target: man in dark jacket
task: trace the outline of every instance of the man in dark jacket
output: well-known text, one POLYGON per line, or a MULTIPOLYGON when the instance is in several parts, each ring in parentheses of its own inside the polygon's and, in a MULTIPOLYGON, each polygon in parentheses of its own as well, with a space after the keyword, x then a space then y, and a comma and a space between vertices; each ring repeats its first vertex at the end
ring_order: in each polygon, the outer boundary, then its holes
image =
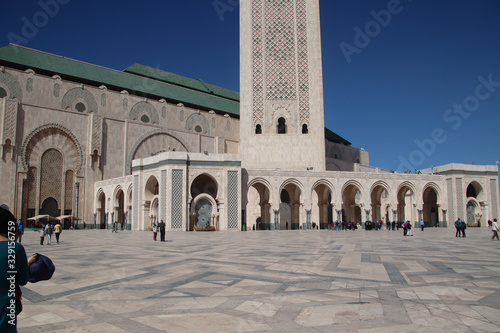
POLYGON ((461 221, 459 217, 455 222, 456 232, 456 237, 460 237, 461 235, 461 221))
POLYGON ((158 222, 158 227, 160 234, 160 238, 161 242, 164 242, 165 240, 165 230, 166 226, 162 219, 159 224, 158 222))

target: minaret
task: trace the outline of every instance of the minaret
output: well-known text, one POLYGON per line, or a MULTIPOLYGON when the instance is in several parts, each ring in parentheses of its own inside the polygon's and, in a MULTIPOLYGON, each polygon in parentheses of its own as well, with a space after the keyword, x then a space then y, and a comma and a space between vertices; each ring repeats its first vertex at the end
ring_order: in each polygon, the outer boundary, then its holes
POLYGON ((301 170, 312 168, 316 170, 325 170, 325 155, 323 93, 321 54, 319 0, 240 0, 240 150, 243 168, 275 168, 301 170))

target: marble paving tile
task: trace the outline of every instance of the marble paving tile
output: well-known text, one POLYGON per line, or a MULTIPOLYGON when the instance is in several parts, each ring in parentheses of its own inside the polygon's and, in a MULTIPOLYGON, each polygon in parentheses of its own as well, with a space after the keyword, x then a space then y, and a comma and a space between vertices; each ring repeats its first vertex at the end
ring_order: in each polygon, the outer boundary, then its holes
POLYGON ((500 332, 500 242, 484 242, 490 237, 488 230, 470 228, 466 239, 455 238, 451 228, 427 229, 423 238, 418 229, 411 241, 404 238, 400 232, 377 232, 361 230, 354 232, 263 231, 202 233, 170 232, 166 243, 152 242, 150 233, 129 231, 116 234, 103 230, 65 230, 60 246, 39 246, 37 233, 24 233, 23 242, 27 252, 45 253, 55 262, 56 270, 52 279, 23 287, 24 309, 18 319, 19 332, 152 332, 263 332, 304 333, 315 332, 396 333, 403 332, 442 333, 454 332, 500 332))

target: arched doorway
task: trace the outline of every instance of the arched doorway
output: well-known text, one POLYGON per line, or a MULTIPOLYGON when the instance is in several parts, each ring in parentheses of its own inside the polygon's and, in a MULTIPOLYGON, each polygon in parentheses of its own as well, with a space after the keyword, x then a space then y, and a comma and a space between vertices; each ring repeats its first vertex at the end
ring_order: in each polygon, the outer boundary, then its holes
POLYGON ((332 192, 329 186, 325 184, 320 184, 315 186, 313 192, 317 195, 313 195, 312 209, 311 216, 311 222, 318 224, 320 229, 328 229, 329 225, 333 221, 332 210, 332 192))
POLYGON ((217 199, 219 190, 216 180, 210 174, 201 174, 196 177, 191 184, 190 189, 190 194, 192 198, 189 230, 192 231, 202 227, 206 228, 208 227, 214 230, 219 230, 219 211, 217 199))
POLYGON ((431 187, 429 187, 424 190, 423 197, 423 220, 426 226, 438 226, 439 220, 437 200, 437 192, 431 187))
POLYGON ((40 213, 40 215, 49 215, 53 217, 56 217, 60 215, 60 211, 58 207, 58 203, 57 200, 51 197, 47 197, 43 202, 41 206, 40 213))
POLYGON ((248 225, 248 229, 258 230, 262 230, 271 223, 271 206, 269 202, 270 198, 270 192, 268 186, 263 182, 258 181, 251 184, 249 188, 247 197, 248 201, 246 210, 248 225))
POLYGON ((372 221, 384 222, 384 224, 388 222, 387 213, 387 205, 389 201, 389 195, 388 186, 385 184, 381 184, 373 187, 370 195, 371 201, 371 217, 372 221))
POLYGON ((290 230, 299 230, 301 227, 301 219, 300 215, 301 199, 301 190, 297 184, 293 180, 287 182, 286 185, 281 188, 280 196, 280 225, 284 223, 286 228, 286 222, 290 221, 290 230), (290 213, 287 217, 287 207, 281 205, 283 204, 288 205, 290 213), (281 216, 282 212, 284 216, 281 216))
POLYGON ((122 230, 125 228, 125 220, 124 199, 124 194, 123 190, 119 189, 117 193, 115 199, 115 212, 114 219, 116 223, 120 226, 122 230))
POLYGON ((279 216, 280 224, 280 228, 281 230, 281 225, 284 225, 284 228, 287 229, 295 230, 299 229, 299 224, 297 223, 292 223, 292 213, 290 203, 290 196, 287 190, 283 189, 281 192, 280 197, 279 216))
POLYGON ((355 184, 350 184, 344 188, 342 195, 343 201, 343 210, 346 210, 343 213, 343 222, 353 222, 356 224, 361 224, 362 219, 361 210, 360 206, 362 198, 362 194, 360 188, 355 184))
MULTIPOLYGON (((151 175, 146 183, 145 189, 145 193, 144 212, 144 224, 145 222, 144 229, 152 228, 152 225, 155 221, 151 215, 151 206, 155 197, 159 195, 159 184, 157 178, 151 175)), ((156 209, 158 209, 158 204, 155 205, 156 209)), ((153 216, 157 217, 157 213, 153 216)))
POLYGON ((398 201, 397 212, 397 216, 398 222, 402 222, 408 220, 413 222, 413 206, 415 202, 415 192, 410 184, 402 184, 398 191, 397 197, 398 201))
POLYGON ((102 191, 99 195, 98 200, 97 214, 96 218, 97 218, 96 224, 96 228, 103 229, 107 228, 106 227, 106 199, 105 195, 102 191))
POLYGON ((470 226, 478 226, 479 222, 483 222, 482 210, 481 203, 485 201, 485 196, 483 188, 477 181, 472 181, 467 187, 466 193, 467 199, 467 224, 470 226))

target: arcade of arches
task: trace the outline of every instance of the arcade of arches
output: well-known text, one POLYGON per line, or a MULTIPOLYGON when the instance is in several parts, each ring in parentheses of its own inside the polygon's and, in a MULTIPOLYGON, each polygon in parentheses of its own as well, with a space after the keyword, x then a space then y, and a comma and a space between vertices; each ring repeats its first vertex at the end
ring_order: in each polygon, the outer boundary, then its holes
POLYGON ((263 180, 257 180, 249 184, 246 209, 246 228, 254 230, 286 230, 309 229, 313 228, 328 229, 333 221, 341 221, 352 222, 362 225, 366 221, 379 221, 386 222, 411 220, 414 224, 422 218, 427 226, 443 226, 445 222, 439 212, 439 187, 428 185, 418 191, 412 183, 401 184, 394 196, 397 203, 393 202, 392 195, 392 190, 385 182, 378 182, 372 186, 371 190, 367 193, 359 182, 348 181, 340 193, 336 193, 328 181, 318 182, 309 190, 311 194, 310 198, 306 197, 307 190, 297 181, 289 181, 281 187, 280 192, 273 193, 269 184, 263 180), (421 193, 420 199, 415 193, 421 193))

